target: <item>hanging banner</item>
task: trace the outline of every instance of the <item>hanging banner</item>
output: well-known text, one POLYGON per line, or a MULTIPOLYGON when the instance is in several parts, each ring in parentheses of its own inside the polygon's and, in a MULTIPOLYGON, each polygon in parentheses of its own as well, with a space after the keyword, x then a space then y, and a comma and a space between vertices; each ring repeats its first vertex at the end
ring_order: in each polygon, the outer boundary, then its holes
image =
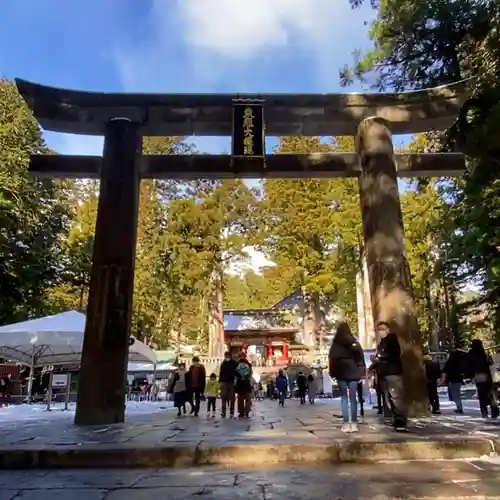
POLYGON ((264 112, 263 102, 247 101, 235 101, 233 103, 233 125, 232 148, 232 155, 236 157, 245 157, 250 158, 254 157, 263 158, 265 155, 265 135, 264 112))

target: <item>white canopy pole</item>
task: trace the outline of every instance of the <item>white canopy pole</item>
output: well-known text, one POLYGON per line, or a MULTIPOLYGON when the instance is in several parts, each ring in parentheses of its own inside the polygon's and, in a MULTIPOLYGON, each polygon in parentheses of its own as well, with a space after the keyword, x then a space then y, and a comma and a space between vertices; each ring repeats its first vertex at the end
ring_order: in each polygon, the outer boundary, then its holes
POLYGON ((151 392, 153 396, 153 400, 156 401, 157 397, 157 392, 158 394, 156 383, 157 367, 157 363, 155 363, 154 366, 152 382, 151 392))
POLYGON ((32 401, 32 393, 34 376, 35 364, 35 360, 36 346, 33 342, 32 347, 31 359, 30 368, 30 373, 28 381, 28 385, 27 396, 28 402, 31 403, 32 401))

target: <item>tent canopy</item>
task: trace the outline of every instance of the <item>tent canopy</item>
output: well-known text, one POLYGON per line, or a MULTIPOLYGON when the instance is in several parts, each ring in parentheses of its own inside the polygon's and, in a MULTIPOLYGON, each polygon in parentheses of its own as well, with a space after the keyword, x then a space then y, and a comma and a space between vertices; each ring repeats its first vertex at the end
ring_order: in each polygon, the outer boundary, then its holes
MULTIPOLYGON (((30 366, 34 356, 35 366, 42 366, 64 364, 77 364, 81 362, 86 316, 76 311, 71 311, 63 313, 0 327, 0 355, 4 357, 30 366)), ((136 339, 134 343, 129 347, 129 361, 156 363, 156 356, 152 348, 136 339)))

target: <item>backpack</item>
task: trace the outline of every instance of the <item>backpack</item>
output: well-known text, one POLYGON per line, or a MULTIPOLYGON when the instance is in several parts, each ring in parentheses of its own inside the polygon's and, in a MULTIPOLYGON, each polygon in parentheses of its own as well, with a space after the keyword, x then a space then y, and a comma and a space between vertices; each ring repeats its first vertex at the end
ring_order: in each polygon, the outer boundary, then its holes
POLYGON ((250 367, 247 363, 243 362, 239 362, 237 366, 236 371, 237 375, 240 380, 248 380, 250 377, 250 367))

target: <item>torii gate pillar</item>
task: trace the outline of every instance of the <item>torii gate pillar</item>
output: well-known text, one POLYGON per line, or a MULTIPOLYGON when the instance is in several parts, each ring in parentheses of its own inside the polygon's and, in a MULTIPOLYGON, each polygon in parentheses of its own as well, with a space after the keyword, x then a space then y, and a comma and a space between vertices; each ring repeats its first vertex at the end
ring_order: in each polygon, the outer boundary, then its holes
POLYGON ((125 415, 125 391, 131 321, 140 179, 139 168, 142 140, 138 132, 138 125, 127 119, 118 118, 108 121, 105 132, 104 150, 100 178, 100 192, 93 253, 93 259, 82 360, 79 382, 75 423, 81 425, 97 425, 123 422, 125 415))
POLYGON ((388 121, 375 117, 366 119, 360 124, 357 133, 356 144, 361 170, 359 181, 365 247, 375 328, 380 321, 389 324, 393 332, 397 334, 402 351, 403 373, 406 399, 411 413, 420 415, 428 413, 428 404, 420 336, 412 295, 410 271, 404 246, 404 232, 391 130, 388 121))

